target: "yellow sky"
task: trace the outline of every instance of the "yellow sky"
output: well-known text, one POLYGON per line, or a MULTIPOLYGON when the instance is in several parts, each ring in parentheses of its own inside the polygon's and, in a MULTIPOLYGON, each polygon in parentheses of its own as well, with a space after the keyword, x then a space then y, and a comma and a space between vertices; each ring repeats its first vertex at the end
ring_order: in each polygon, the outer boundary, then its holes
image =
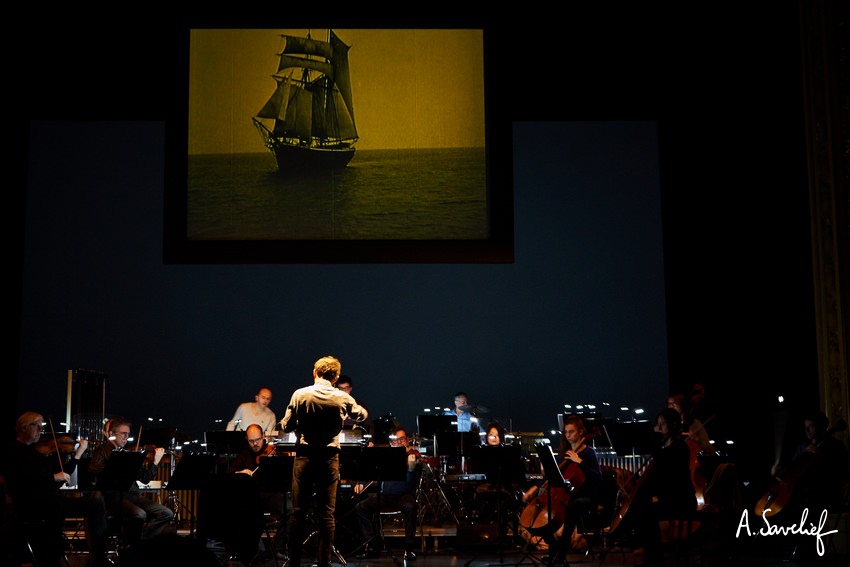
MULTIPOLYGON (((360 138, 357 149, 460 147, 481 147, 485 145, 483 31, 478 30, 358 30, 334 29, 341 40, 351 46, 349 54, 355 117, 360 138)), ((275 90, 275 83, 271 76, 276 69, 281 45, 279 34, 306 35, 307 30, 191 30, 189 85, 189 154, 266 152, 251 120, 275 90)), ((317 29, 311 31, 314 39, 326 39, 327 30, 317 29)))

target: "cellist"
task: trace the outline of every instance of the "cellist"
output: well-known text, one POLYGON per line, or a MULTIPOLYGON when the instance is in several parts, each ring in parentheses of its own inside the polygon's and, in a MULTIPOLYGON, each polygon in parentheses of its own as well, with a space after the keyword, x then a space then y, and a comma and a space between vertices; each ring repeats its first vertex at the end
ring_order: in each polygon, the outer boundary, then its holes
POLYGON ((669 406, 656 416, 655 431, 661 435, 661 446, 651 456, 651 464, 636 496, 637 522, 635 532, 638 547, 642 546, 644 551, 644 560, 637 565, 663 565, 661 541, 660 521, 683 517, 697 508, 695 489, 691 477, 690 463, 691 457, 690 451, 682 436, 682 421, 679 412, 669 406))
MULTIPOLYGON (((586 444, 586 428, 580 416, 572 415, 565 419, 559 445, 559 468, 566 480, 573 480, 571 491, 568 498, 552 498, 552 507, 561 506, 562 510, 547 510, 552 518, 563 518, 563 524, 555 526, 548 526, 541 534, 549 549, 549 556, 545 562, 551 565, 564 562, 567 553, 572 546, 572 535, 578 522, 580 514, 596 505, 598 498, 598 490, 602 476, 597 454, 593 448, 586 444), (561 537, 557 539, 556 534, 562 526, 561 537)), ((530 487, 523 495, 521 500, 526 503, 532 502, 534 498, 544 498, 538 494, 543 483, 530 487)))
POLYGON ((799 519, 802 509, 808 508, 810 517, 816 520, 822 510, 836 511, 842 508, 844 484, 848 479, 848 453, 844 444, 833 436, 835 432, 846 429, 846 422, 828 430, 828 418, 821 410, 813 410, 803 415, 803 431, 806 438, 796 447, 790 462, 774 465, 771 469, 771 475, 779 480, 777 488, 782 488, 785 499, 778 499, 769 504, 775 514, 787 507, 792 509, 789 516, 799 519))

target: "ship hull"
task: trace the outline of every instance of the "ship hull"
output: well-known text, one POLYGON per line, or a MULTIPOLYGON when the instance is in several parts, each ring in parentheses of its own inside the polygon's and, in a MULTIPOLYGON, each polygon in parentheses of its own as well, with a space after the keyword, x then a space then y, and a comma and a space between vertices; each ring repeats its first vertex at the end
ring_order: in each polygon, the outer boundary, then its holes
POLYGON ((302 171, 338 169, 346 167, 355 154, 355 147, 331 148, 320 148, 281 144, 275 144, 272 148, 280 172, 297 171, 302 171))

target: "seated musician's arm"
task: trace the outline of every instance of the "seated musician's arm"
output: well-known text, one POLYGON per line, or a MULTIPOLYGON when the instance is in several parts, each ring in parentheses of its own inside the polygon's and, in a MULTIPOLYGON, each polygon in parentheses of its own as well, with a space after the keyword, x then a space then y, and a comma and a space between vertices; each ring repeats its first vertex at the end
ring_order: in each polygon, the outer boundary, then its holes
POLYGON ((237 408, 231 420, 227 423, 226 428, 227 431, 232 431, 236 430, 237 421, 242 421, 242 416, 243 404, 240 404, 237 408))
MULTIPOLYGON (((137 480, 143 484, 150 484, 151 481, 155 479, 160 460, 155 457, 150 460, 146 459, 143 463, 138 475, 137 480)), ((163 449, 157 448, 156 451, 160 451, 163 449)))
POLYGON ((598 457, 595 450, 591 449, 582 454, 582 462, 578 465, 586 477, 592 477, 597 482, 601 481, 602 477, 601 469, 599 464, 598 457))
POLYGON ((524 492, 521 498, 523 503, 526 503, 532 499, 536 495, 539 490, 542 483, 540 483, 532 486, 524 492))

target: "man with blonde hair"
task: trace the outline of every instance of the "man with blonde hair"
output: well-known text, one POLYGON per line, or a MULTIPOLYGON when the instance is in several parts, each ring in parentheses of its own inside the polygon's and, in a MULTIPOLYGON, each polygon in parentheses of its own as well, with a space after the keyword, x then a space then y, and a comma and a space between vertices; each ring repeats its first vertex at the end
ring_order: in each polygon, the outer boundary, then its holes
POLYGON ((0 465, 0 475, 6 480, 15 512, 25 525, 38 527, 27 534, 39 565, 48 566, 64 564, 63 522, 66 517, 86 517, 88 524, 92 548, 92 566, 106 565, 106 543, 107 513, 103 498, 97 493, 85 493, 72 495, 63 495, 59 488, 68 482, 88 444, 82 440, 78 442, 75 450, 65 462, 54 453, 46 456, 36 449, 42 435, 43 415, 28 410, 17 419, 15 428, 16 436, 0 465))
POLYGON ((334 386, 341 373, 341 363, 333 356, 324 356, 314 363, 312 385, 298 389, 293 393, 281 423, 281 430, 286 433, 295 432, 295 458, 291 488, 292 511, 289 527, 289 565, 294 567, 300 566, 308 506, 314 493, 318 518, 318 552, 317 563, 319 567, 329 567, 335 533, 335 509, 339 472, 339 434, 346 416, 358 422, 365 420, 369 413, 350 395, 334 386))

